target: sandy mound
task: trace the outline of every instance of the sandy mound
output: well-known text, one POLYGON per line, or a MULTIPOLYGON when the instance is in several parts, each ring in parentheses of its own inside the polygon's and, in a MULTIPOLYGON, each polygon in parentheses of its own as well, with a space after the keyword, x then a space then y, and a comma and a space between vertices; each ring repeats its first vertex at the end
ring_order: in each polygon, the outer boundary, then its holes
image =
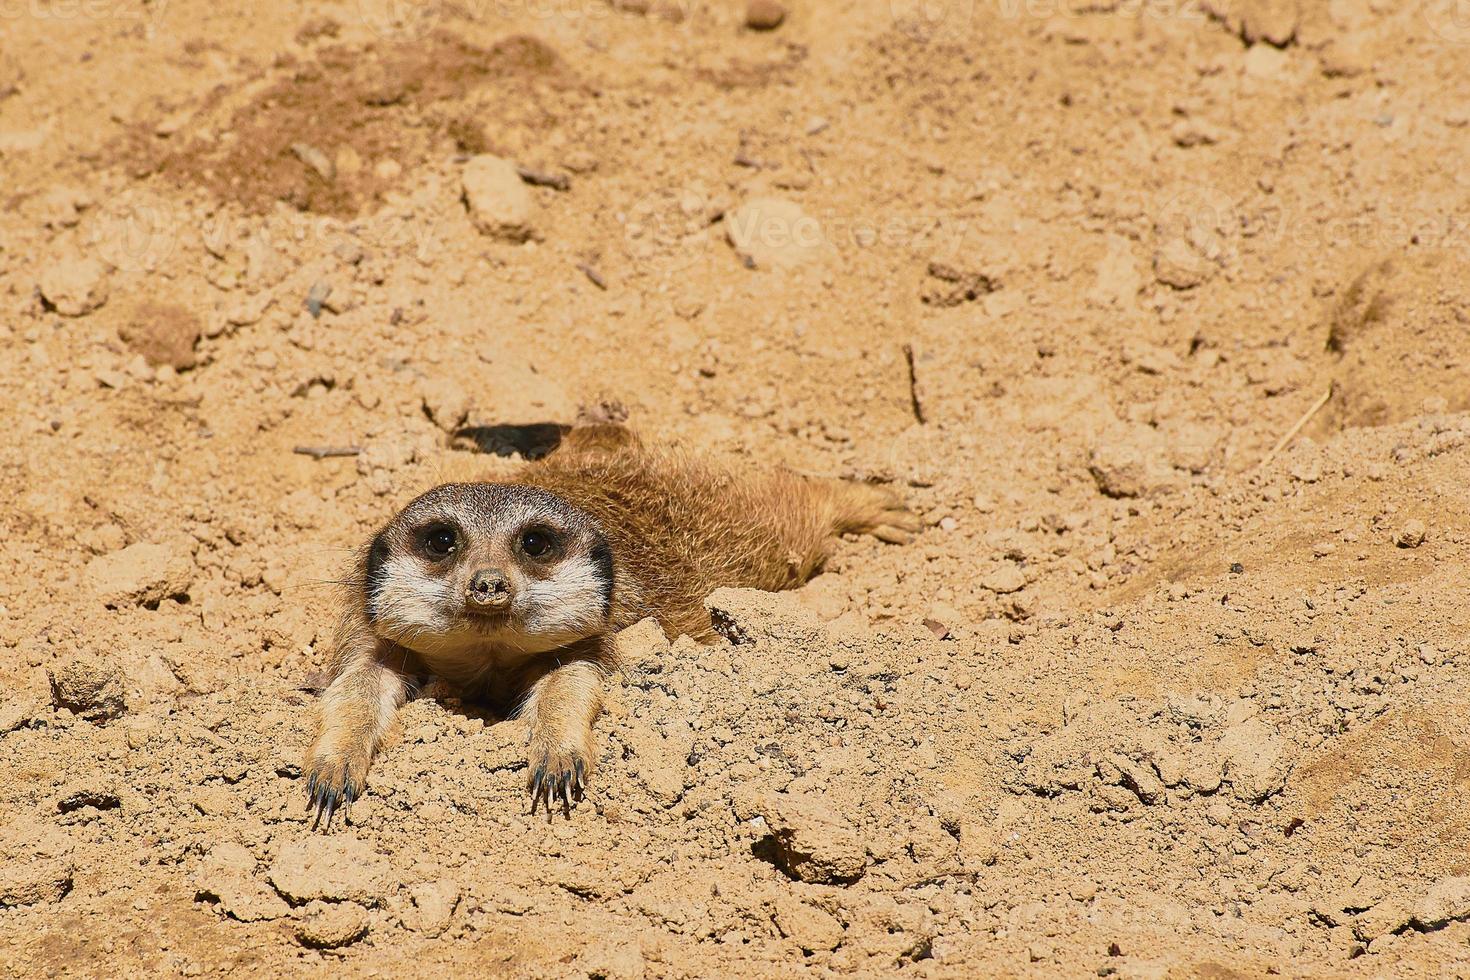
POLYGON ((536 8, 364 2, 311 9, 269 1, 242 8, 123 4, 6 18, 0 65, 0 372, 9 408, 0 454, 0 974, 356 974, 641 977, 797 975, 1438 976, 1470 972, 1466 557, 1470 475, 1463 200, 1465 34, 1445 5, 1214 3, 1195 13, 1103 5, 620 2, 536 8), (498 475, 544 449, 579 415, 628 417, 645 435, 756 464, 879 480, 906 495, 926 524, 913 546, 845 541, 824 574, 794 594, 719 593, 708 602, 724 636, 707 647, 636 626, 597 733, 603 754, 591 795, 566 821, 528 818, 521 729, 433 687, 408 705, 346 826, 328 837, 308 832, 300 768, 334 616, 334 584, 369 531, 418 490, 446 478, 498 475))

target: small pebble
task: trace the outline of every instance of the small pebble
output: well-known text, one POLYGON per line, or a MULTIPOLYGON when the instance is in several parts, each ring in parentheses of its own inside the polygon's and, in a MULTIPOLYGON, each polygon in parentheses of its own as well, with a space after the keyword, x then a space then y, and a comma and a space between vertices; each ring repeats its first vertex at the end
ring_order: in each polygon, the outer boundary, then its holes
POLYGON ((746 25, 750 28, 756 30, 771 30, 776 28, 784 21, 787 11, 784 5, 778 0, 749 0, 746 9, 746 25))
POLYGON ((1395 538, 1395 542, 1398 547, 1410 549, 1419 547, 1426 540, 1427 528, 1423 521, 1416 519, 1411 519, 1405 523, 1395 538))
POLYGON ((318 174, 324 182, 331 183, 336 179, 336 169, 335 164, 323 151, 312 145, 298 142, 291 145, 291 150, 298 159, 318 174))
POLYGON ((481 233, 506 242, 524 242, 535 237, 533 222, 535 207, 533 198, 514 163, 501 157, 485 154, 471 158, 464 166, 461 177, 463 198, 470 218, 481 233))
POLYGON ((79 317, 87 315, 105 304, 109 295, 106 267, 96 258, 77 255, 49 261, 39 276, 37 288, 42 298, 55 312, 66 317, 79 317))
POLYGON ((325 303, 332 291, 331 284, 319 280, 311 286, 306 299, 306 307, 313 319, 319 318, 325 303))

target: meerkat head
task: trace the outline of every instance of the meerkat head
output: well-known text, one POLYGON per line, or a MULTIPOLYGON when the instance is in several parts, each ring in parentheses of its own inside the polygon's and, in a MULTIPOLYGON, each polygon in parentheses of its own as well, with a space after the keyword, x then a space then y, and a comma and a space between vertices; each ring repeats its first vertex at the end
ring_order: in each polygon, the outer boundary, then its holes
POLYGON ((594 518, 547 491, 527 486, 492 484, 445 484, 422 495, 405 507, 373 540, 366 555, 364 583, 367 616, 376 632, 422 654, 462 657, 488 645, 529 654, 550 651, 605 630, 611 612, 614 564, 609 543, 594 518))

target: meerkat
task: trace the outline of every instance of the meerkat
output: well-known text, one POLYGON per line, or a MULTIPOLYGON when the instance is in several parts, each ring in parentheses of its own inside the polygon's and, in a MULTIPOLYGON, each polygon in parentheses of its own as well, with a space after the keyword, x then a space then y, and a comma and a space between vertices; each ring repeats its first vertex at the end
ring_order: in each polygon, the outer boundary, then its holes
POLYGON ((416 680, 431 673, 472 699, 524 720, 528 727, 527 782, 532 812, 559 804, 566 814, 582 799, 597 756, 592 735, 605 677, 614 666, 612 638, 620 629, 652 616, 669 635, 713 636, 704 598, 719 586, 780 590, 798 587, 819 571, 841 532, 867 533, 894 544, 912 540, 919 523, 892 492, 874 485, 799 475, 785 470, 740 474, 683 453, 648 449, 631 430, 613 423, 574 428, 546 459, 525 465, 509 483, 447 483, 418 496, 372 537, 357 558, 335 643, 331 682, 322 696, 316 734, 304 764, 308 802, 316 826, 330 827, 334 811, 348 807, 365 788, 369 765, 416 680))

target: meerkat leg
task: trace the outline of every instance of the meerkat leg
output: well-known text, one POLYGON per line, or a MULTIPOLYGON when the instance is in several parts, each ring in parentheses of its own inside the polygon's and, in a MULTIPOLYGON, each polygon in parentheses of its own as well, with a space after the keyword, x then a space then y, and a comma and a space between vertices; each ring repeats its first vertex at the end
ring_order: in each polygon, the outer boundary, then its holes
POLYGON ((899 495, 889 488, 869 484, 838 480, 822 481, 828 488, 832 498, 832 525, 834 533, 852 533, 869 534, 887 543, 904 544, 911 543, 921 527, 918 517, 909 510, 899 495))
POLYGON ((518 714, 529 724, 527 788, 531 796, 531 813, 535 813, 538 802, 544 803, 549 820, 553 803, 559 800, 568 817, 574 802, 581 800, 595 761, 592 727, 601 706, 603 671, 597 662, 589 659, 579 659, 564 662, 540 677, 531 687, 518 714))
POLYGON ((315 814, 313 830, 322 825, 329 830, 334 813, 340 807, 345 811, 365 788, 368 769, 408 691, 409 678, 387 661, 396 660, 404 667, 405 654, 383 641, 343 658, 341 670, 322 696, 316 738, 307 755, 304 773, 307 778, 308 811, 315 814))

